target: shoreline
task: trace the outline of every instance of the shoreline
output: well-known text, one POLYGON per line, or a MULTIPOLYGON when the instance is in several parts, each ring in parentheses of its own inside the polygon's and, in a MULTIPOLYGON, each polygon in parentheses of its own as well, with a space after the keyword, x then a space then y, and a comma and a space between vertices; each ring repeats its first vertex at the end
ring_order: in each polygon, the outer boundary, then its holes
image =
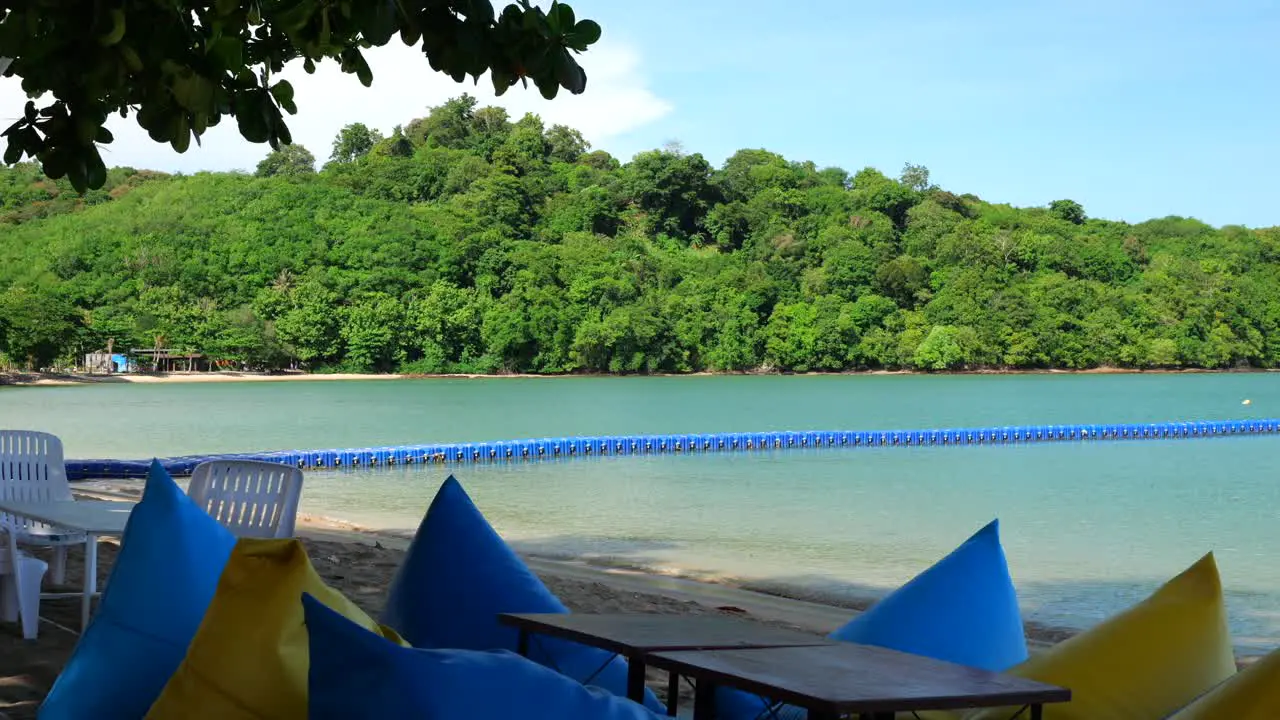
POLYGON ((1266 368, 1239 368, 1217 369, 1195 368, 1158 368, 1150 369, 1099 367, 1086 369, 1054 369, 980 368, 968 370, 936 371, 902 370, 867 370, 828 372, 781 372, 761 370, 729 372, 659 373, 644 375, 635 374, 583 373, 551 374, 523 373, 487 374, 473 373, 408 374, 392 373, 314 373, 299 371, 277 372, 242 372, 238 371, 94 374, 18 372, 0 372, 0 387, 44 387, 110 384, 162 384, 248 382, 351 381, 462 379, 470 380, 501 379, 627 378, 646 377, 681 378, 687 377, 840 376, 1005 376, 1028 375, 1160 375, 1201 374, 1262 374, 1280 371, 1266 368))
MULTIPOLYGON (((582 558, 519 552, 536 574, 603 584, 619 591, 661 596, 681 602, 693 602, 715 609, 743 614, 768 622, 782 623, 818 634, 825 635, 869 608, 883 596, 874 595, 837 599, 806 592, 802 588, 723 577, 709 577, 690 571, 659 572, 647 567, 582 558)), ((366 527, 342 519, 307 513, 298 513, 299 535, 319 540, 372 544, 398 550, 406 550, 411 538, 402 533, 366 527)), ((1028 644, 1034 648, 1044 649, 1077 634, 1077 630, 1024 620, 1028 644)))
MULTIPOLYGON (((604 585, 615 591, 641 596, 658 596, 674 602, 698 604, 707 609, 736 614, 754 620, 787 626, 824 636, 867 610, 889 592, 839 598, 807 591, 803 587, 707 575, 681 569, 664 572, 640 565, 612 562, 583 557, 556 556, 523 552, 514 548, 539 577, 604 585)), ((300 512, 298 516, 298 534, 309 539, 377 546, 404 551, 412 538, 412 531, 393 531, 367 527, 334 517, 300 512)), ((1029 651, 1033 654, 1044 651, 1088 629, 1053 625, 1024 618, 1023 624, 1029 651)), ((1233 649, 1238 665, 1243 667, 1266 655, 1269 650, 1236 645, 1233 649)))
MULTIPOLYGON (((536 574, 574 581, 603 584, 618 592, 656 596, 683 603, 693 602, 711 609, 731 612, 770 622, 781 623, 825 635, 873 605, 882 596, 872 595, 837 599, 807 592, 802 588, 722 577, 710 577, 692 572, 659 572, 647 567, 582 558, 519 552, 536 574)), ((299 512, 297 518, 298 535, 312 540, 368 546, 397 551, 406 551, 412 538, 412 531, 375 528, 331 516, 299 512)), ((1052 626, 1024 619, 1028 642, 1033 647, 1046 648, 1077 634, 1075 629, 1052 626)), ((137 501, 142 488, 111 485, 105 487, 83 488, 73 485, 73 492, 88 499, 137 501)))
MULTIPOLYGON (((875 604, 885 593, 835 597, 793 586, 761 580, 746 580, 724 576, 710 576, 685 567, 665 571, 634 564, 574 556, 540 554, 521 551, 517 542, 514 548, 539 576, 564 580, 605 585, 613 591, 641 596, 655 596, 679 603, 694 603, 715 610, 732 612, 766 622, 781 623, 825 635, 875 604)), ((299 511, 297 518, 297 534, 308 539, 404 552, 412 539, 413 530, 371 527, 333 516, 299 511)), ((1023 617, 1028 646, 1043 650, 1076 635, 1086 629, 1048 624, 1023 617)), ((141 485, 127 486, 109 482, 90 488, 72 486, 76 495, 91 499, 138 501, 141 485)), ((1237 660, 1248 663, 1265 653, 1249 646, 1235 646, 1237 660)))

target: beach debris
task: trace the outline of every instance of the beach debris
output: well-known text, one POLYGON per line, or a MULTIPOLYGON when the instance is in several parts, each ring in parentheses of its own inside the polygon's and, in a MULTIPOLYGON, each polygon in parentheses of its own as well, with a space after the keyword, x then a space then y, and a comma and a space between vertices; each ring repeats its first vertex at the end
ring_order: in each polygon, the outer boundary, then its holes
POLYGON ((748 614, 748 611, 740 607, 728 605, 724 605, 722 606, 717 606, 716 609, 723 612, 737 614, 748 614))

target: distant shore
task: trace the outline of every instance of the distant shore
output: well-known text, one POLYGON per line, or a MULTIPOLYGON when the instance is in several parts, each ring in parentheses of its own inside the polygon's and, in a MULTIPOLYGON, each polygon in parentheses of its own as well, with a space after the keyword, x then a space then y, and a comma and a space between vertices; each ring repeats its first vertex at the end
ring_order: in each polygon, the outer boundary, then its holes
MULTIPOLYGON (((516 373, 488 374, 313 373, 300 371, 258 372, 217 371, 209 372, 82 374, 18 372, 0 372, 0 386, 65 386, 132 383, 144 384, 242 382, 327 381, 363 381, 421 379, 581 378, 586 377, 638 377, 634 375, 613 375, 602 373, 551 374, 516 373)), ((977 375, 1157 375, 1180 374, 1271 373, 1277 370, 1259 368, 1229 369, 1176 368, 1170 369, 1143 369, 1101 367, 1080 370, 1064 369, 1017 369, 985 368, 953 371, 875 370, 837 372, 777 373, 769 371, 707 372, 649 375, 654 377, 767 376, 772 375, 821 376, 896 376, 937 375, 954 376, 977 375)))

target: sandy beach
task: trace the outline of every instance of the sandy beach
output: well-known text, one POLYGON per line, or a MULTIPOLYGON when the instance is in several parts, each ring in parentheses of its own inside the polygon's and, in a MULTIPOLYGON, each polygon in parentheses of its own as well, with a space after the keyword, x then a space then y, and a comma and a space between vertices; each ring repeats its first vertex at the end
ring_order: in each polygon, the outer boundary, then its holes
MULTIPOLYGON (((24 641, 16 624, 0 624, 0 718, 12 719, 35 718, 38 707, 70 655, 79 636, 73 629, 78 625, 79 603, 76 599, 43 600, 40 636, 35 642, 24 641)), ((801 623, 755 614, 744 608, 680 598, 680 592, 641 592, 634 589, 635 581, 610 582, 604 572, 566 567, 561 573, 548 564, 535 562, 537 571, 549 588, 575 612, 671 613, 688 614, 726 613, 818 633, 802 607, 796 614, 801 623)), ((355 536, 328 529, 307 530, 304 539, 312 562, 324 580, 374 616, 381 610, 387 586, 404 553, 394 540, 355 536)), ((114 543, 105 540, 100 547, 100 583, 106 580, 118 549, 114 543)), ((78 588, 83 570, 80 554, 73 551, 68 563, 68 591, 78 588)), ((654 675, 654 688, 660 688, 662 678, 654 675)))
MULTIPOLYGON (((531 557, 525 559, 547 585, 573 612, 602 613, 723 614, 821 635, 826 634, 875 601, 870 598, 839 607, 724 585, 618 569, 596 567, 580 562, 531 557)), ((315 567, 324 580, 371 614, 380 613, 389 583, 401 561, 408 541, 405 537, 367 530, 341 520, 301 515, 299 531, 315 567)), ((78 640, 79 600, 74 598, 42 601, 40 639, 24 642, 17 624, 0 624, 0 720, 35 718, 39 703, 52 685, 78 640)), ((1028 623, 1026 630, 1033 654, 1070 636, 1072 632, 1028 623)), ((100 546, 99 584, 104 585, 118 549, 117 543, 105 539, 100 546)), ((82 554, 73 550, 68 561, 68 590, 78 589, 82 576, 82 554)), ((651 687, 661 695, 665 686, 665 676, 651 674, 651 687)), ((1242 665, 1254 658, 1241 658, 1242 665)))
MULTIPOLYGON (((725 586, 623 570, 599 568, 582 563, 528 557, 529 564, 555 594, 574 612, 608 613, 724 614, 823 635, 849 619, 856 610, 802 601, 725 586)), ((387 587, 403 556, 407 542, 405 538, 368 531, 340 521, 302 515, 300 531, 314 565, 324 580, 373 615, 381 611, 387 587)), ((34 642, 23 641, 17 624, 0 624, 0 719, 35 718, 38 706, 67 660, 78 638, 79 600, 74 598, 42 601, 40 637, 34 642)), ((104 585, 119 546, 107 539, 100 544, 99 582, 104 585)), ((72 550, 68 563, 67 590, 77 590, 83 576, 82 553, 72 550)), ((1065 633, 1032 626, 1027 629, 1037 647, 1061 639, 1065 633)), ((664 688, 664 678, 655 674, 651 679, 655 692, 664 688)))
POLYGON ((27 386, 70 386, 104 384, 156 384, 246 382, 387 380, 401 379, 406 376, 391 374, 325 373, 266 373, 221 371, 216 372, 129 373, 105 374, 94 374, 0 373, 0 385, 27 386))
MULTIPOLYGON (((233 371, 95 374, 63 373, 7 372, 0 371, 0 386, 68 386, 104 384, 212 383, 235 382, 333 381, 419 379, 556 378, 587 377, 614 377, 595 373, 580 373, 551 375, 519 373, 493 374, 433 374, 313 373, 300 371, 262 372, 241 372, 233 371)), ((1084 369, 1051 369, 976 368, 968 370, 928 372, 909 370, 873 370, 838 372, 784 373, 763 370, 717 373, 704 372, 675 374, 657 373, 658 377, 701 377, 719 375, 863 375, 873 376, 896 375, 1050 375, 1077 374, 1081 375, 1259 373, 1280 371, 1275 369, 1253 368, 1236 368, 1217 370, 1194 368, 1131 368, 1099 367, 1084 369)))

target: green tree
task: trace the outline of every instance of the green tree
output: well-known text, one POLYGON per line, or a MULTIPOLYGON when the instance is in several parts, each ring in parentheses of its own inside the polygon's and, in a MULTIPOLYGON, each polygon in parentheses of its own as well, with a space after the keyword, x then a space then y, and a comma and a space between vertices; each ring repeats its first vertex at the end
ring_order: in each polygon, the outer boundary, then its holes
POLYGON ((971 328, 947 326, 934 326, 915 350, 912 363, 919 368, 929 370, 941 370, 958 369, 970 363, 978 341, 976 335, 971 328))
POLYGON ((117 347, 164 344, 241 366, 421 372, 664 372, 780 370, 1162 367, 1280 367, 1280 229, 1217 228, 1180 216, 1133 224, 1096 219, 1073 222, 1046 208, 1018 208, 934 187, 922 177, 894 180, 871 168, 854 175, 758 149, 739 151, 715 169, 699 155, 675 148, 642 153, 627 163, 579 144, 579 135, 529 114, 512 123, 505 112, 464 97, 431 109, 424 118, 380 141, 362 158, 294 176, 211 173, 175 177, 131 168, 112 168, 102 191, 80 195, 67 179, 51 179, 32 162, 0 169, 0 299, 0 349, 8 362, 45 366, 100 348, 113 336, 117 347))
POLYGON ((548 155, 552 160, 569 163, 577 162, 591 147, 578 130, 557 124, 552 126, 546 133, 546 140, 548 147, 548 155))
POLYGON ((1072 200, 1065 199, 1052 201, 1049 206, 1049 210, 1051 214, 1060 219, 1078 225, 1084 223, 1087 218, 1083 206, 1072 200))
POLYGON ((59 357, 75 350, 70 345, 75 339, 81 326, 81 320, 70 303, 59 297, 21 287, 11 287, 0 295, 0 318, 3 318, 3 332, 0 336, 4 343, 4 351, 12 360, 24 364, 28 369, 37 370, 50 366, 59 357))
POLYGON ((291 307, 275 321, 275 333, 292 356, 309 365, 333 361, 338 358, 341 350, 340 309, 337 305, 337 295, 314 281, 300 286, 291 293, 290 301, 291 307))
POLYGON ((381 133, 361 123, 353 123, 343 127, 333 141, 330 162, 345 163, 353 162, 367 155, 382 139, 381 133))
POLYGON ((685 155, 665 150, 639 153, 625 169, 622 184, 624 196, 639 209, 652 214, 660 231, 688 238, 701 233, 705 216, 719 195, 711 180, 711 167, 700 154, 685 155))
POLYGON ((934 188, 930 183, 930 173, 927 167, 920 165, 916 165, 909 163, 905 163, 899 178, 899 182, 903 185, 911 189, 923 193, 934 188))
POLYGON ((278 150, 273 150, 262 160, 258 163, 255 174, 259 177, 270 177, 274 176, 295 177, 315 173, 315 157, 303 145, 286 145, 278 150))
POLYGON ((401 337, 404 332, 404 307, 399 301, 385 294, 375 293, 359 300, 346 309, 341 329, 342 337, 346 345, 346 364, 350 369, 363 372, 387 372, 395 369, 401 357, 401 337))

